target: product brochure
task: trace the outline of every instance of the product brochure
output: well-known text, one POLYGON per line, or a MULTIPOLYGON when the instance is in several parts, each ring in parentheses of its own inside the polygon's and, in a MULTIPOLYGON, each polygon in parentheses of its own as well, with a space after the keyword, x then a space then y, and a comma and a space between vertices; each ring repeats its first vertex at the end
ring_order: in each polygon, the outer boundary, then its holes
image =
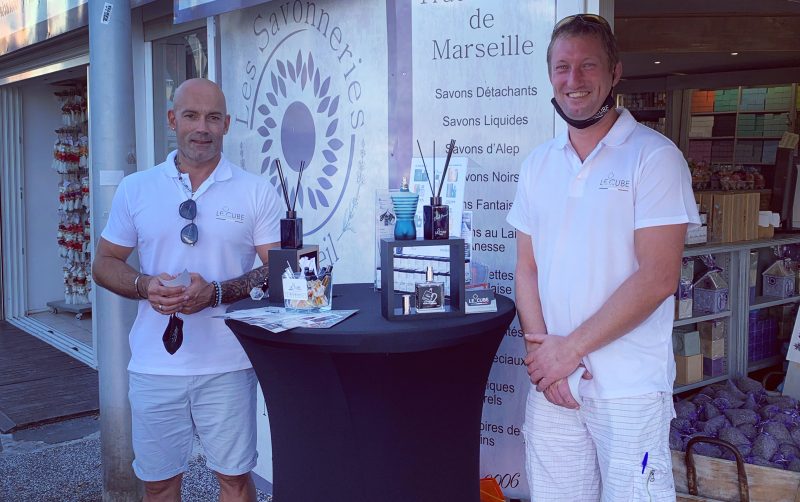
POLYGON ((283 307, 275 307, 270 306, 236 311, 214 317, 225 319, 234 319, 277 333, 298 327, 307 328, 328 328, 335 325, 358 311, 359 310, 301 311, 287 309, 283 307))

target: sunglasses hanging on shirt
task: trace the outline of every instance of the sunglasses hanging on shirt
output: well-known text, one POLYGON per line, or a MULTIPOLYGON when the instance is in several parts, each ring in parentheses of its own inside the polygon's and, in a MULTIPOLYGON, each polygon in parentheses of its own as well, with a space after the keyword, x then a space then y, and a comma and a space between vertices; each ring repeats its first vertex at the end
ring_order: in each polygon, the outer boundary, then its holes
POLYGON ((183 218, 192 221, 184 226, 181 231, 180 234, 181 241, 185 244, 193 246, 198 242, 198 228, 194 221, 197 214, 197 205, 194 199, 190 198, 181 203, 179 207, 179 215, 183 218))
POLYGON ((180 163, 177 152, 174 158, 174 162, 178 175, 179 180, 190 197, 179 205, 179 215, 183 218, 191 221, 183 227, 180 233, 181 241, 185 244, 193 246, 197 243, 199 235, 198 226, 193 222, 197 215, 197 205, 195 200, 193 199, 195 192, 186 182, 183 177, 183 173, 180 169, 180 163))

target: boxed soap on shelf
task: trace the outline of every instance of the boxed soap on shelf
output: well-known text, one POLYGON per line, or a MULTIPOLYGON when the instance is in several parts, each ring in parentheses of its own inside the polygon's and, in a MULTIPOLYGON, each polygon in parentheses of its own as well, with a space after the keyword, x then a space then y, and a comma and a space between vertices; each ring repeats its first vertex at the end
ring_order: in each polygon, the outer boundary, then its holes
POLYGON ((725 339, 725 320, 711 320, 707 321, 698 322, 697 325, 701 340, 716 340, 725 339))
POLYGON ((705 338, 699 339, 702 354, 705 358, 716 359, 726 356, 726 340, 722 338, 714 340, 705 338))
POLYGON ((795 275, 788 265, 788 261, 784 259, 780 259, 776 261, 762 273, 762 292, 763 296, 780 298, 787 298, 795 295, 795 275))
POLYGON ((691 356, 701 354, 701 342, 699 332, 695 330, 684 330, 677 328, 672 331, 673 348, 673 352, 675 355, 686 356, 691 356))
POLYGON ((676 374, 675 385, 685 385, 697 382, 703 380, 703 358, 701 354, 695 354, 697 355, 687 356, 675 355, 676 369, 676 374))
POLYGON ((727 358, 723 357, 712 359, 707 357, 703 357, 703 374, 707 377, 715 377, 723 375, 727 373, 727 358))

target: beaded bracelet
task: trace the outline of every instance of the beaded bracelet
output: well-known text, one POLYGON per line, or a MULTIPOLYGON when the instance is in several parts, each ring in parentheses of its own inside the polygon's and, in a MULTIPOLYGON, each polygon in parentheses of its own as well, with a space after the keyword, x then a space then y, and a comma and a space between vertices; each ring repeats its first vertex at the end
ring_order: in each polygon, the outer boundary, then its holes
POLYGON ((221 303, 222 291, 220 283, 216 281, 212 281, 211 283, 214 289, 214 298, 211 307, 214 308, 220 305, 221 303))

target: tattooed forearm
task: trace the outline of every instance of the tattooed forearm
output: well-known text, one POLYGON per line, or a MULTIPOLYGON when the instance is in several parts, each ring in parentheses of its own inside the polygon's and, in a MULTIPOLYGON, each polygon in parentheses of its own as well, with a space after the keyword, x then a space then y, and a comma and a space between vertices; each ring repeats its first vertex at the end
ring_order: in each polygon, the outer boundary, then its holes
POLYGON ((267 265, 263 265, 237 278, 225 281, 221 283, 222 293, 222 303, 227 304, 233 303, 241 299, 249 297, 251 289, 255 287, 261 287, 268 283, 268 278, 269 274, 267 265))

